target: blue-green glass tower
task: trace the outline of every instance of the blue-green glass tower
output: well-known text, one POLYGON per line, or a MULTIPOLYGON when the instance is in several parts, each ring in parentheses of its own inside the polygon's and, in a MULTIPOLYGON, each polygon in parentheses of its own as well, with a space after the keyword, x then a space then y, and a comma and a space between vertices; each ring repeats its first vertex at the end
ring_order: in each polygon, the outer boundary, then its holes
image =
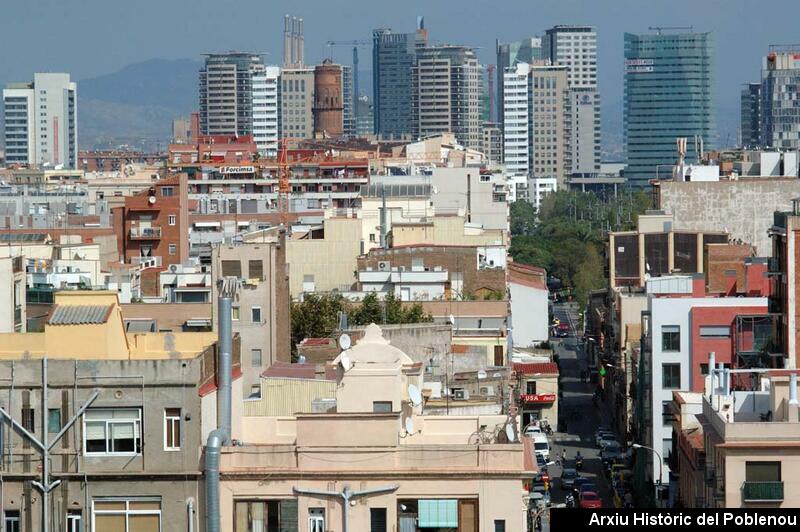
POLYGON ((658 178, 671 178, 671 166, 677 160, 676 138, 687 137, 687 162, 694 162, 697 155, 695 137, 702 139, 704 152, 714 148, 715 135, 712 98, 712 37, 710 33, 666 33, 659 31, 654 34, 624 34, 624 118, 626 161, 625 175, 629 185, 640 187, 648 185, 649 180, 658 178))

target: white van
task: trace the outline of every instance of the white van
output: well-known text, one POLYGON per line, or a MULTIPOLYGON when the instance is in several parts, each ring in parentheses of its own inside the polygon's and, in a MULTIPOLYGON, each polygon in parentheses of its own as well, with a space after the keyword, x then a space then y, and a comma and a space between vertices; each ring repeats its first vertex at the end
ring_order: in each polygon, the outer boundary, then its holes
POLYGON ((534 434, 533 436, 534 450, 535 454, 542 455, 545 460, 549 461, 550 452, 550 448, 548 440, 546 436, 542 434, 534 434))

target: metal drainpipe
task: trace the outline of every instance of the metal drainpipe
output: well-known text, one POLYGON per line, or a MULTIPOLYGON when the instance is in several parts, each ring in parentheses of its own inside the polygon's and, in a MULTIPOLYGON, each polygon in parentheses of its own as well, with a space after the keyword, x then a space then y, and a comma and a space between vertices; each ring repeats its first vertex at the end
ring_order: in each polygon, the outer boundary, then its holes
POLYGON ((194 532, 194 524, 193 520, 194 514, 194 498, 190 497, 187 500, 187 532, 194 532))
POLYGON ((221 446, 230 443, 231 433, 231 384, 232 362, 232 300, 238 287, 236 280, 230 279, 223 279, 220 284, 220 295, 218 299, 218 317, 219 342, 218 350, 219 356, 217 377, 218 381, 217 400, 217 428, 209 434, 206 446, 204 463, 206 494, 206 532, 220 532, 220 506, 219 491, 221 446))

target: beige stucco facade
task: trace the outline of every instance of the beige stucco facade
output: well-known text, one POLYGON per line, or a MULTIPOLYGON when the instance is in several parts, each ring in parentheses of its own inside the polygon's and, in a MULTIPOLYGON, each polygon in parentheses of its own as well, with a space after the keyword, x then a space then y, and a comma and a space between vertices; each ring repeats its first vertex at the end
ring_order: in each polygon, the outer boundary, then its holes
POLYGON ((391 242, 393 247, 416 244, 451 245, 478 246, 491 245, 507 245, 507 231, 500 229, 484 229, 480 227, 467 224, 464 216, 452 215, 445 216, 435 216, 428 221, 419 223, 394 224, 392 228, 391 235, 391 242))
POLYGON ((356 218, 332 217, 324 219, 324 237, 314 238, 287 239, 286 248, 286 261, 288 265, 291 297, 296 298, 303 292, 304 279, 310 279, 313 284, 314 291, 323 292, 340 289, 345 285, 349 287, 356 281, 355 272, 357 268, 357 256, 361 253, 362 221, 356 218))
POLYGON ((343 530, 342 498, 307 493, 303 490, 340 492, 347 487, 354 491, 386 488, 386 492, 359 498, 348 509, 349 531, 369 531, 372 511, 385 512, 387 530, 398 530, 400 519, 408 519, 412 509, 430 499, 458 501, 458 531, 493 530, 497 521, 503 521, 507 531, 524 532, 528 501, 523 482, 535 473, 530 446, 493 438, 485 444, 470 444, 470 437, 483 427, 505 435, 506 415, 424 416, 422 405, 413 404, 413 385, 422 390, 423 367, 386 341, 377 325, 368 326, 363 339, 333 362, 339 369, 335 388, 336 412, 276 417, 252 416, 242 418, 242 438, 246 446, 223 448, 222 456, 221 516, 223 527, 239 532, 249 525, 241 513, 242 501, 287 501, 297 505, 298 531, 309 531, 309 519, 324 515, 324 530, 343 530))

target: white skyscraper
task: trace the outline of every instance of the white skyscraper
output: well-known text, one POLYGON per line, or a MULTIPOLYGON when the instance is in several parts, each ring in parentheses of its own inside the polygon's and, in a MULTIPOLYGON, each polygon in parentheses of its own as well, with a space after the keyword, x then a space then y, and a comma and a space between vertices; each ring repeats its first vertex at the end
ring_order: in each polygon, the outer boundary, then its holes
POLYGON ((504 125, 503 132, 503 159, 510 178, 516 185, 516 198, 521 199, 527 199, 527 179, 529 172, 529 145, 528 128, 529 124, 528 83, 529 65, 525 63, 519 63, 513 67, 506 68, 503 77, 503 100, 501 104, 503 108, 504 125))
POLYGON ((595 29, 590 26, 564 26, 560 25, 547 30, 544 40, 544 55, 553 64, 567 66, 567 81, 571 93, 569 97, 569 119, 566 125, 568 146, 566 156, 568 174, 578 177, 589 177, 600 172, 600 99, 597 82, 597 37, 595 29))
POLYGON ((279 121, 278 86, 280 75, 280 68, 276 66, 268 66, 257 69, 252 78, 252 108, 253 134, 254 140, 261 155, 268 157, 276 157, 278 150, 279 121))
POLYGON ((31 165, 72 168, 76 168, 78 147, 77 136, 77 86, 66 73, 35 73, 33 83, 9 83, 3 91, 5 153, 7 164, 27 164, 31 165))
POLYGON ((569 117, 567 113, 568 96, 566 67, 561 65, 551 65, 544 61, 540 61, 533 65, 518 63, 504 71, 503 109, 504 121, 504 161, 511 181, 515 183, 518 198, 533 202, 537 206, 542 196, 536 190, 546 193, 564 184, 568 166, 566 132, 569 117))

